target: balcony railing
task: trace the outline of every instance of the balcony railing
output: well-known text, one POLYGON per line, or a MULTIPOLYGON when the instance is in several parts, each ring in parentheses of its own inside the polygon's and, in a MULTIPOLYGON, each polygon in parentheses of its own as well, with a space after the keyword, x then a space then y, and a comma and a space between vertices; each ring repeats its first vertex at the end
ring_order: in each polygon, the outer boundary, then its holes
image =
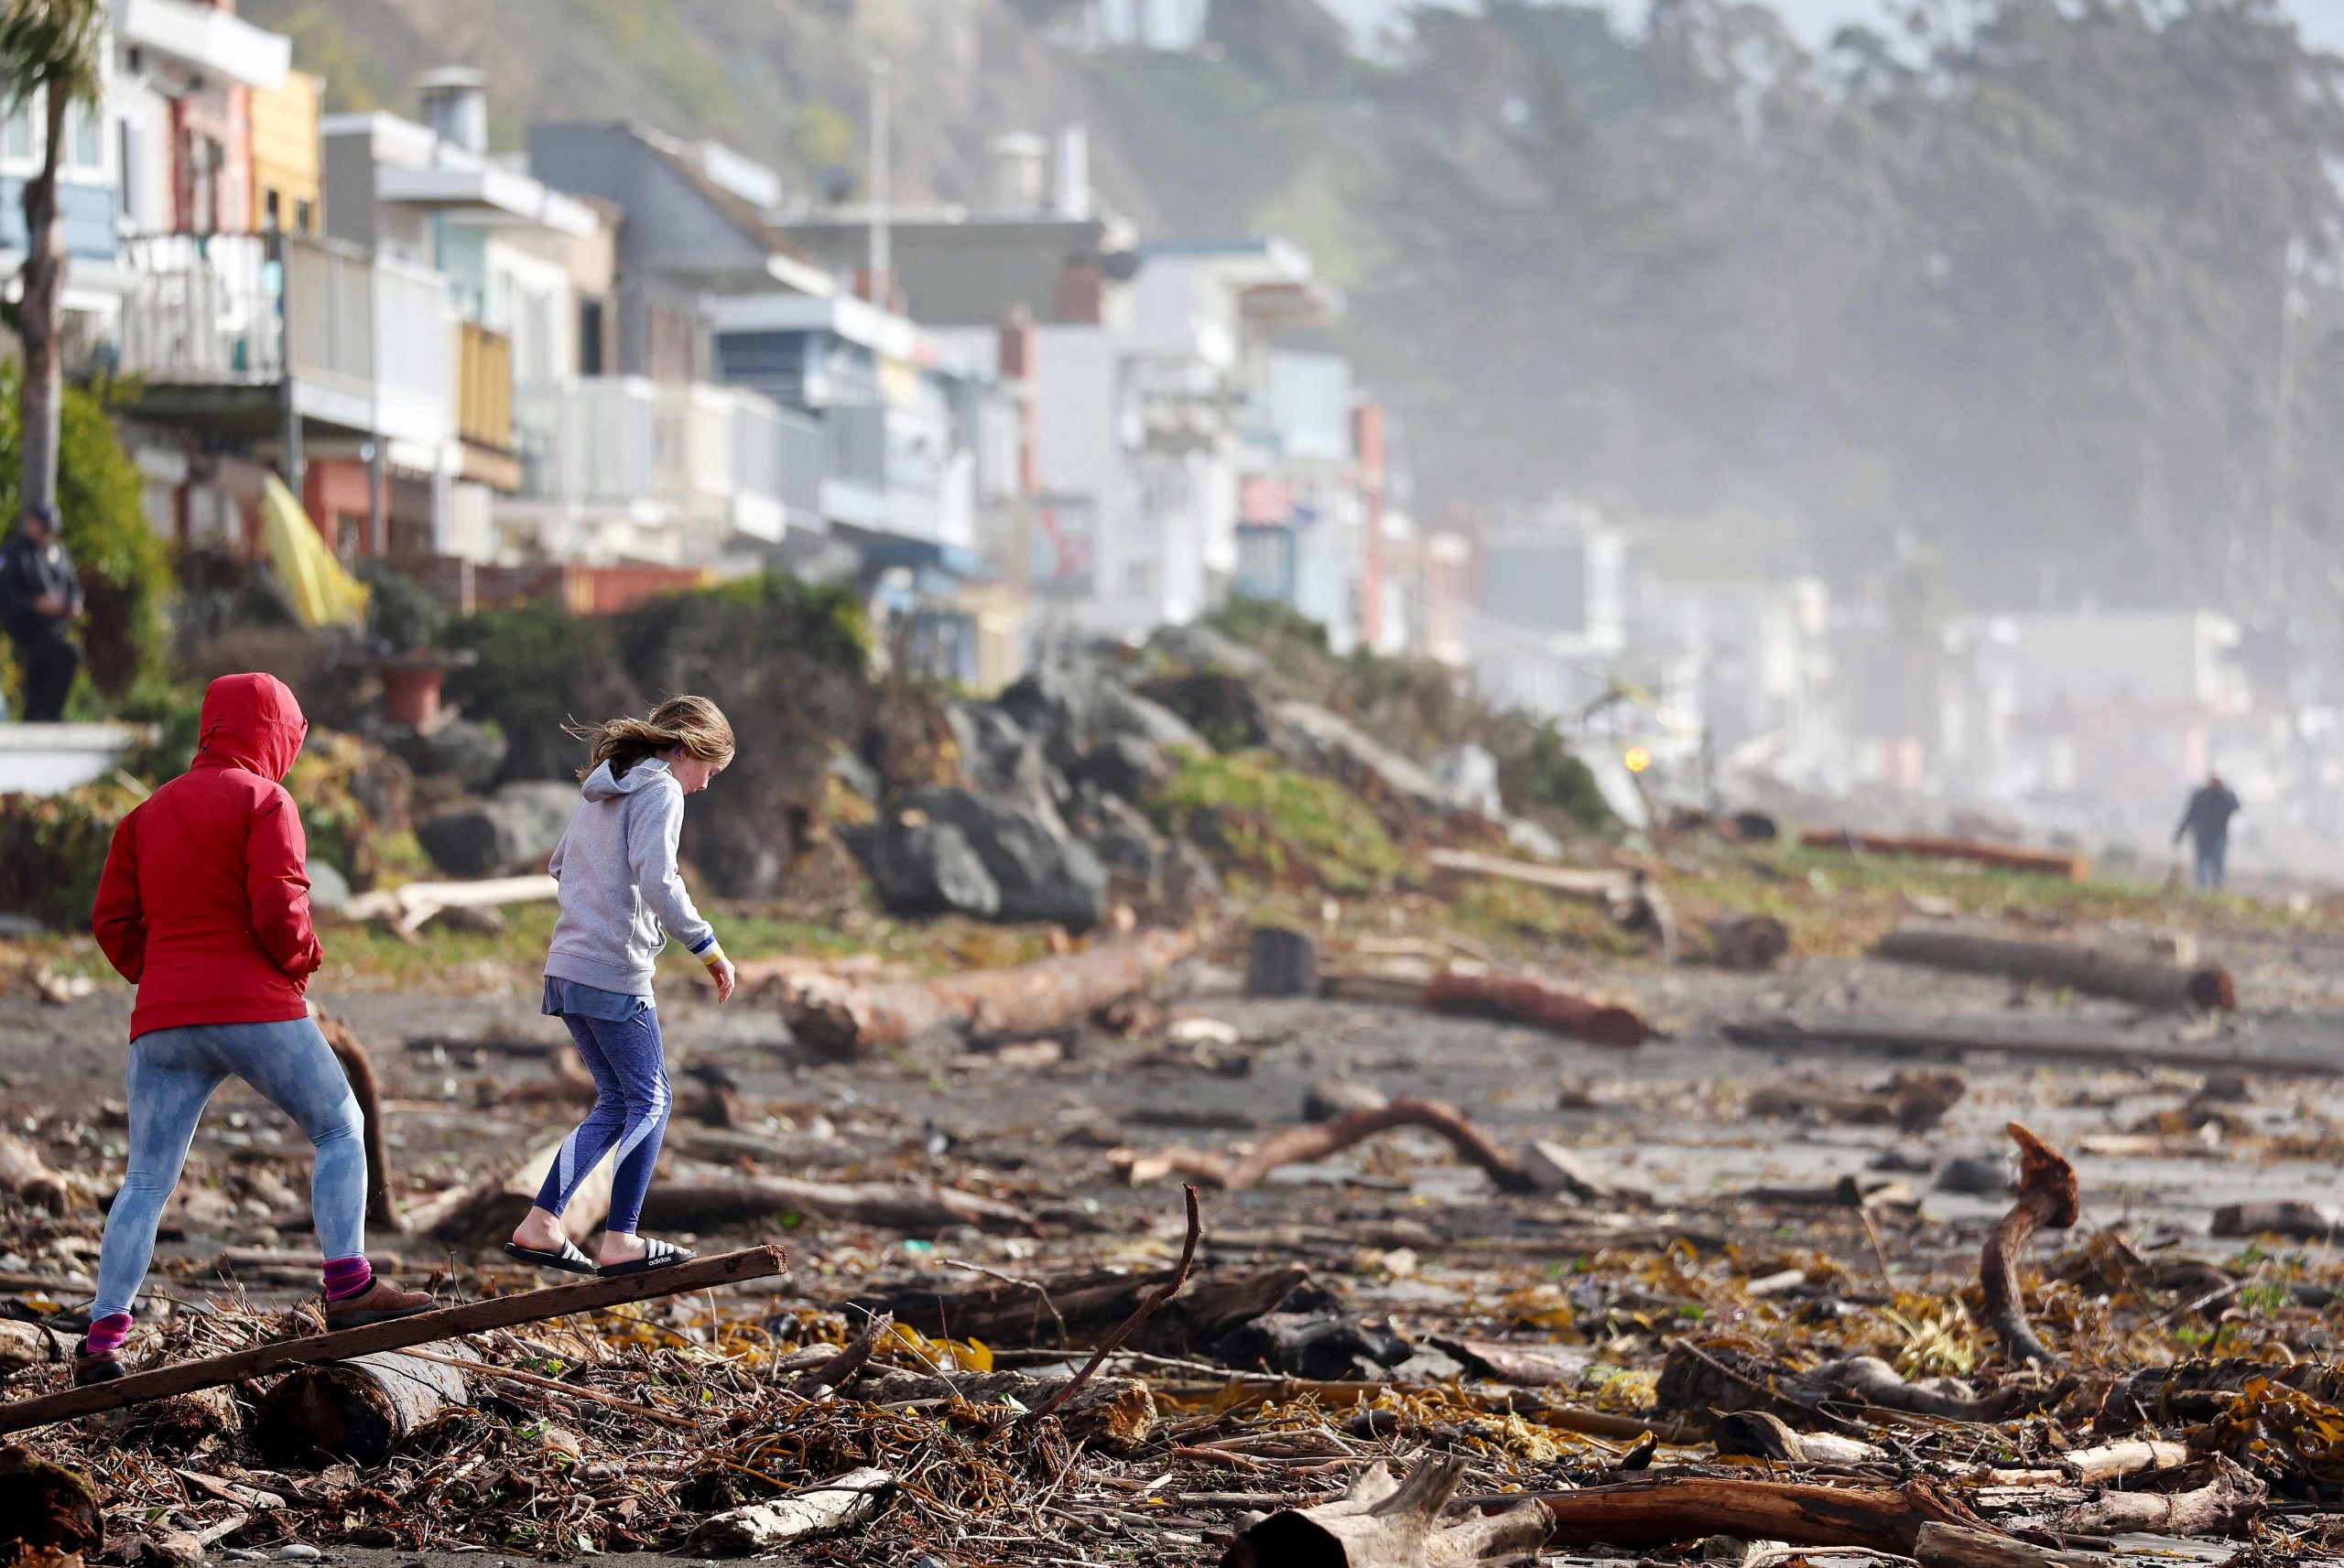
POLYGON ((425 441, 443 438, 450 432, 457 365, 455 325, 441 275, 327 241, 248 234, 144 236, 125 242, 125 258, 136 279, 123 307, 119 369, 162 386, 266 386, 293 380, 303 413, 363 431, 425 441))
POLYGON ((509 452, 514 443, 512 351, 510 338, 466 320, 460 325, 457 389, 457 429, 464 441, 509 452))
POLYGON ((568 378, 526 385, 516 395, 515 428, 525 460, 525 492, 538 497, 619 507, 658 503, 722 511, 739 531, 776 540, 792 516, 809 524, 819 513, 823 451, 821 432, 813 421, 744 389, 701 384, 667 385, 635 377, 568 378))

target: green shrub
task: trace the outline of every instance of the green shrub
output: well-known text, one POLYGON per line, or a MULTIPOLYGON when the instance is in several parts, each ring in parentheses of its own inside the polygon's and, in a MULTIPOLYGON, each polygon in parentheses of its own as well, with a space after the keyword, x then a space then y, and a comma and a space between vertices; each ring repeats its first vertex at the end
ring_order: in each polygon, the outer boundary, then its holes
MULTIPOLYGON (((146 523, 142 505, 142 481, 135 464, 119 442, 100 392, 68 385, 61 409, 58 492, 63 541, 83 579, 88 614, 81 628, 91 686, 106 699, 153 699, 168 679, 171 646, 166 611, 174 588, 169 547, 146 523)), ((20 496, 21 428, 16 363, 0 364, 0 530, 13 528, 20 496)))
POLYGON ((86 932, 114 829, 141 797, 135 792, 109 780, 50 796, 0 795, 0 911, 29 915, 60 931, 86 932))
POLYGON ((503 779, 551 779, 567 777, 584 760, 581 747, 561 730, 572 719, 590 723, 632 708, 637 695, 619 666, 612 622, 572 614, 556 600, 547 599, 512 609, 484 611, 449 622, 440 635, 444 646, 478 654, 475 665, 450 673, 444 689, 470 719, 494 722, 509 742, 503 779))
POLYGON ((1602 833, 1616 831, 1620 823, 1603 798, 1590 771, 1552 727, 1519 720, 1493 751, 1498 762, 1501 795, 1510 807, 1519 812, 1540 808, 1562 816, 1581 831, 1602 833))
POLYGON ((1402 859, 1367 804, 1330 780, 1291 769, 1264 749, 1221 756, 1187 750, 1177 752, 1178 767, 1148 800, 1148 811, 1164 831, 1198 842, 1221 865, 1280 885, 1302 881, 1339 892, 1366 893, 1388 887, 1403 869, 1402 859))

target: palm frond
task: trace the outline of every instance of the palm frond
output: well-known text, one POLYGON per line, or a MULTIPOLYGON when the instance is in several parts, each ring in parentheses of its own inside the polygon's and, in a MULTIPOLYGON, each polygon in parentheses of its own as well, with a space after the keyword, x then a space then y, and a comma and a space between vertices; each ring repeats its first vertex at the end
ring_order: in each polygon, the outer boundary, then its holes
POLYGON ((104 88, 109 7, 104 0, 0 0, 0 105, 12 112, 42 87, 92 106, 102 100, 104 88))

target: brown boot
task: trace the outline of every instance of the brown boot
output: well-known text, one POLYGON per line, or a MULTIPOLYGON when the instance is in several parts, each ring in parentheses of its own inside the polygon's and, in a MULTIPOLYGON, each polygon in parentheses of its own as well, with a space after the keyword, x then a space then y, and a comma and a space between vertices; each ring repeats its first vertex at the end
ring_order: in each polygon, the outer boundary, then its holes
POLYGON ((429 1292, 398 1289, 377 1275, 366 1290, 354 1296, 326 1303, 325 1316, 330 1331, 355 1327, 415 1315, 429 1309, 434 1303, 429 1292))
POLYGON ((85 1340, 79 1344, 73 1361, 73 1382, 78 1387, 114 1380, 125 1376, 129 1369, 119 1352, 111 1351, 89 1353, 85 1340))

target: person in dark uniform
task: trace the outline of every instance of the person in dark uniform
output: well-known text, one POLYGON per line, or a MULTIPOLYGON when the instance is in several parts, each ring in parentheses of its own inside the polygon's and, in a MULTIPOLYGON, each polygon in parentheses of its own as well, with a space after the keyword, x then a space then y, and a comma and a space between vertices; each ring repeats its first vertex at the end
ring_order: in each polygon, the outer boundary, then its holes
POLYGON ((71 633, 84 610, 83 593, 76 569, 60 539, 60 517, 54 506, 30 506, 21 514, 16 529, 0 543, 0 626, 14 645, 22 674, 25 720, 31 722, 60 721, 81 654, 71 633))
POLYGON ((2176 846, 2186 834, 2193 838, 2195 852, 2195 881, 2199 887, 2220 888, 2226 884, 2227 837, 2230 819, 2241 808, 2241 801, 2219 775, 2209 775, 2205 784, 2191 793, 2174 839, 2176 846))

